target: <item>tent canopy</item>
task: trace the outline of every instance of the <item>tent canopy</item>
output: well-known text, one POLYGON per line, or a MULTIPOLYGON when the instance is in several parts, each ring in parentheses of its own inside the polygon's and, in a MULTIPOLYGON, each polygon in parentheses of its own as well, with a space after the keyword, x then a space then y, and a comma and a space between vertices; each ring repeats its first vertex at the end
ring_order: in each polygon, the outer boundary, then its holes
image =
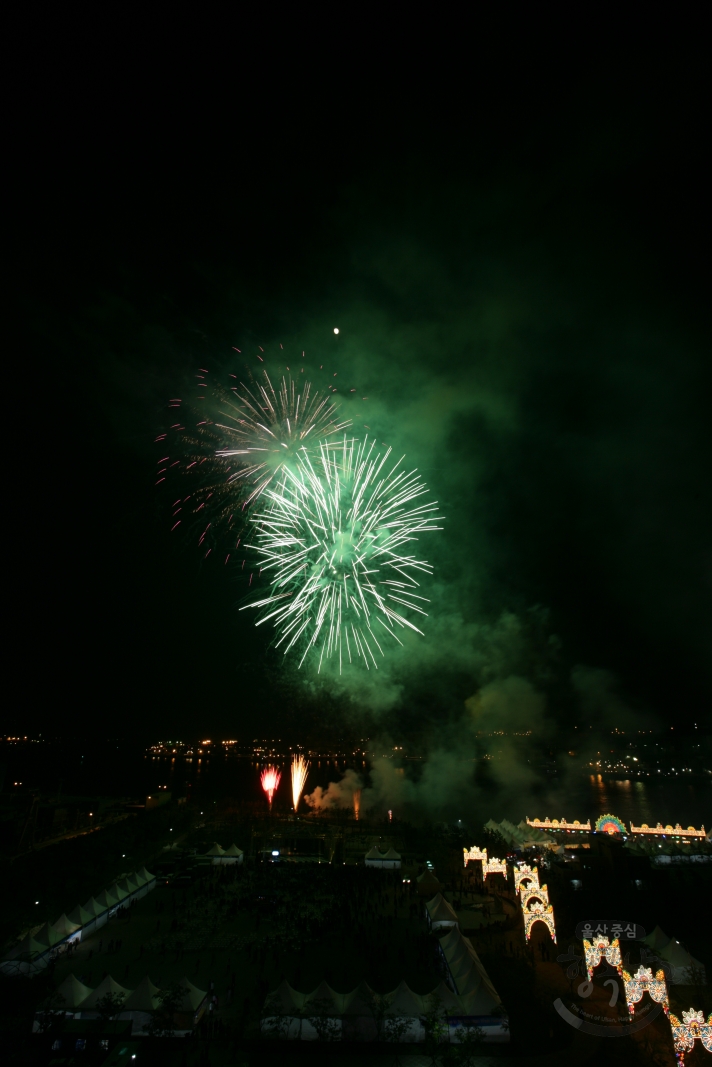
POLYGON ((215 843, 212 848, 205 853, 206 856, 221 856, 225 854, 225 852, 219 844, 215 843))
POLYGON ((115 907, 118 903, 118 898, 113 895, 109 890, 104 890, 94 899, 99 908, 97 914, 100 914, 110 908, 115 907))
POLYGON ((440 892, 441 884, 435 875, 431 871, 427 870, 416 879, 419 894, 427 894, 440 892))
POLYGON ((57 921, 53 924, 52 928, 60 939, 64 939, 77 931, 81 925, 70 920, 64 912, 57 921))
POLYGON ((50 998, 50 1002, 59 1009, 74 1010, 94 991, 79 981, 73 974, 69 974, 60 985, 56 991, 53 997, 50 998))
POLYGON ((104 906, 97 899, 90 897, 83 906, 83 910, 88 913, 94 918, 95 918, 101 915, 108 909, 104 906))
POLYGON ((227 856, 233 856, 238 857, 243 855, 243 851, 240 849, 233 843, 224 853, 227 856))
POLYGON ((107 994, 116 994, 124 999, 132 992, 117 983, 110 975, 107 975, 97 988, 81 1003, 80 1008, 82 1012, 97 1010, 96 1004, 107 994))
POLYGON ((135 990, 129 994, 123 1005, 123 1010, 154 1011, 160 1006, 160 1001, 158 998, 159 989, 150 979, 147 974, 141 981, 135 990))
POLYGON ((421 998, 417 997, 403 980, 396 989, 392 993, 385 995, 389 1002, 385 1014, 390 1015, 411 1017, 420 1015, 422 1011, 422 1007, 421 998))
POLYGON ((362 981, 351 993, 345 995, 346 1002, 343 1013, 350 1016, 371 1017, 373 1014, 373 1008, 376 998, 376 994, 366 982, 362 981))
POLYGON ((402 855, 395 851, 393 847, 390 847, 383 857, 386 860, 400 860, 402 855))
POLYGON ((70 922, 80 927, 85 925, 92 921, 95 917, 94 913, 90 912, 80 905, 77 905, 69 914, 67 917, 70 922))
POLYGON ((458 921, 456 912, 444 897, 439 893, 425 904, 431 923, 454 923, 458 921))
POLYGON ((293 989, 286 980, 283 980, 276 990, 272 993, 268 995, 265 1005, 265 1009, 268 1014, 272 1012, 279 1015, 287 1015, 301 1011, 305 999, 305 995, 293 989))
POLYGON ((659 950, 660 956, 669 963, 674 968, 694 968, 699 969, 705 967, 702 963, 693 957, 690 952, 686 949, 677 941, 671 938, 665 946, 659 950))
POLYGON ((346 996, 335 992, 326 981, 322 981, 311 994, 306 995, 304 1002, 304 1009, 307 1013, 311 1010, 319 1015, 336 1016, 341 1014, 345 1005, 346 996))
POLYGON ((177 1010, 183 1012, 195 1012, 207 995, 205 991, 201 991, 190 982, 187 977, 184 977, 179 984, 180 988, 184 991, 183 998, 177 1010))
POLYGON ((671 939, 661 928, 658 924, 653 931, 643 939, 644 943, 655 950, 660 951, 671 939))

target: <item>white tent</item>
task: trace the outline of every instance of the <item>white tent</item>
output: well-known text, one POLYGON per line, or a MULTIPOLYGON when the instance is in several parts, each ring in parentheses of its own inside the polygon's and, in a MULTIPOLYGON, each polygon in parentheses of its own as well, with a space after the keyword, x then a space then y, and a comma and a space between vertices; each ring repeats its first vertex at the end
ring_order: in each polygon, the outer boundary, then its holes
POLYGON ((60 942, 67 939, 71 939, 80 932, 82 924, 71 921, 64 912, 57 921, 51 926, 57 935, 60 942))
POLYGON ((79 981, 73 974, 69 974, 54 993, 44 1003, 42 1007, 35 1014, 33 1025, 33 1033, 41 1030, 46 1020, 45 1013, 49 1012, 54 1014, 63 1012, 66 1018, 73 1018, 80 1004, 92 993, 92 989, 79 981))
POLYGON ((97 1003, 109 994, 113 994, 120 998, 123 1002, 126 997, 130 995, 131 991, 121 986, 108 974, 97 988, 79 1005, 79 1010, 82 1018, 89 1018, 98 1013, 97 1003))
POLYGON ((130 1019, 132 1023, 132 1033, 144 1033, 148 1031, 152 1014, 160 1007, 160 1000, 158 996, 160 991, 146 975, 134 991, 129 994, 123 1004, 119 1019, 130 1019))
POLYGON ((490 994, 481 978, 480 987, 461 997, 442 982, 430 994, 418 995, 403 981, 390 993, 379 997, 364 981, 350 993, 340 994, 323 981, 311 994, 303 994, 294 989, 285 981, 266 997, 261 1018, 261 1031, 272 1036, 293 1039, 359 1040, 397 1039, 407 1042, 421 1042, 424 1038, 422 1016, 433 1010, 447 1016, 449 1040, 457 1043, 463 1026, 479 1025, 485 1032, 485 1040, 494 1041, 508 1040, 507 1020, 498 998, 490 994))
POLYGON ((123 1006, 123 1011, 130 1011, 132 1010, 146 1012, 154 1011, 161 1005, 158 996, 160 989, 153 983, 147 974, 141 981, 134 991, 129 994, 126 999, 123 1006))
POLYGON ((116 882, 108 890, 109 895, 116 899, 119 904, 123 903, 130 894, 128 890, 123 888, 116 882))
POLYGON ((376 867, 383 869, 400 869, 401 865, 401 856, 391 847, 385 852, 381 852, 375 844, 365 856, 365 866, 376 867))
POLYGON ((462 935, 458 927, 453 927, 440 941, 440 946, 454 986, 462 1005, 462 1020, 476 1020, 476 1025, 482 1028, 488 1041, 509 1041, 508 1023, 501 1001, 487 973, 470 941, 462 935))
POLYGON ((93 990, 78 980, 75 975, 69 974, 60 985, 50 1000, 51 1006, 56 1006, 55 1010, 65 1010, 72 1013, 76 1012, 81 1004, 86 1000, 93 990))
POLYGON ((418 894, 422 896, 426 895, 430 896, 440 891, 441 884, 433 872, 427 869, 416 879, 418 894))
MULTIPOLYGON (((139 888, 128 876, 118 882, 116 888, 130 901, 134 896, 139 888)), ((122 902, 127 904, 127 899, 122 898, 122 902)))
POLYGON ((240 849, 233 843, 224 853, 223 862, 242 864, 244 854, 242 850, 240 849))
POLYGON ((97 905, 104 911, 110 911, 118 906, 118 899, 110 891, 105 889, 94 898, 97 905))
POLYGON ((423 1013, 423 998, 415 994, 403 980, 395 990, 385 996, 389 1006, 385 1009, 382 1027, 383 1036, 393 1035, 391 1020, 408 1020, 408 1025, 399 1036, 399 1041, 410 1042, 417 1042, 422 1040, 424 1035, 420 1017, 423 1013))
POLYGON ((92 914, 93 918, 82 930, 83 937, 103 926, 108 920, 109 911, 107 907, 91 896, 82 907, 83 912, 92 914))
POLYGON ((441 928, 455 926, 458 921, 457 914, 447 900, 439 893, 425 904, 430 926, 434 930, 441 928))
POLYGON ((67 917, 70 922, 77 925, 78 929, 84 927, 94 921, 95 917, 94 913, 90 912, 80 905, 77 905, 68 915, 67 917))
POLYGON ((642 940, 647 946, 658 952, 670 942, 671 938, 657 924, 653 931, 642 940))
POLYGON ((365 1041, 376 1040, 378 1035, 378 1028, 373 1008, 376 1000, 376 995, 366 982, 361 982, 352 992, 345 997, 346 1002, 342 1014, 342 1036, 344 1040, 355 1041, 365 1041))
POLYGON ((668 963, 671 969, 671 985, 687 985, 706 984, 706 972, 704 964, 692 956, 690 952, 686 949, 676 940, 671 938, 665 946, 658 950, 661 958, 668 963))

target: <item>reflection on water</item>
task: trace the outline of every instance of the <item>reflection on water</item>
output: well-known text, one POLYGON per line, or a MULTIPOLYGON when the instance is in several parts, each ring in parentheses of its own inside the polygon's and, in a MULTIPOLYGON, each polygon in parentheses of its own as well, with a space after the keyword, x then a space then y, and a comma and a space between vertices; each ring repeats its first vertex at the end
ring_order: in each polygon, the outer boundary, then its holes
MULTIPOLYGON (((25 788, 39 788, 47 795, 61 787, 63 795, 143 798, 165 787, 176 797, 187 795, 206 802, 230 796, 239 802, 264 800, 259 780, 260 760, 222 755, 197 757, 146 756, 142 750, 77 747, 61 750, 48 746, 40 751, 37 745, 30 755, 18 749, 4 753, 8 764, 4 781, 22 780, 25 788)), ((615 779, 598 774, 549 780, 537 790, 503 789, 486 796, 474 789, 468 803, 470 823, 507 817, 518 823, 524 816, 587 821, 609 812, 627 822, 655 824, 712 825, 712 783, 701 778, 615 779)), ((368 768, 364 760, 323 759, 312 762, 305 787, 307 793, 339 780, 349 767, 363 777, 366 784, 368 768)), ((274 761, 285 774, 286 786, 281 786, 276 797, 288 801, 289 760, 274 761)), ((461 816, 464 797, 452 795, 459 808, 450 815, 461 816)), ((395 782, 410 776, 410 769, 399 769, 395 782)), ((382 815, 394 803, 384 801, 382 815)))
POLYGON ((536 812, 536 817, 578 819, 583 822, 587 818, 594 820, 601 814, 614 814, 627 823, 655 825, 657 822, 699 826, 703 822, 708 829, 712 821, 712 790, 709 783, 702 781, 681 781, 667 778, 662 781, 643 781, 632 779, 606 779, 598 773, 581 780, 580 785, 568 778, 566 788, 559 791, 554 784, 545 801, 537 800, 535 804, 543 804, 551 810, 536 812))

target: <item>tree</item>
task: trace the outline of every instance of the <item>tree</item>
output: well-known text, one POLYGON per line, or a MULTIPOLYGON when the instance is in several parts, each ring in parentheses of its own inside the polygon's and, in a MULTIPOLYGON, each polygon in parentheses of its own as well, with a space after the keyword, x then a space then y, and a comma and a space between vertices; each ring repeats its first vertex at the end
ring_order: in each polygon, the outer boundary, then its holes
POLYGON ((444 1043, 449 1042, 449 1022, 439 1002, 431 1010, 421 1017, 424 1031, 424 1052, 431 1057, 431 1063, 436 1064, 438 1058, 441 1054, 441 1047, 444 1043))
POLYGON ((175 1028, 175 1021, 174 1017, 183 999, 184 991, 179 983, 175 983, 157 994, 159 1005, 152 1015, 149 1025, 149 1032, 152 1037, 163 1037, 172 1035, 175 1028))
POLYGON ((480 1048, 485 1035, 484 1030, 473 1024, 462 1024, 456 1028, 457 1042, 452 1044, 449 1049, 448 1061, 457 1067, 474 1067, 475 1061, 480 1053, 480 1048))
POLYGON ((396 1062, 400 1064, 400 1045, 410 1029, 412 1024, 412 1019, 405 1016, 388 1016, 382 1019, 380 1033, 381 1039, 395 1046, 396 1062))
POLYGON ((56 993, 48 999, 39 1021, 39 1032, 45 1034, 54 1032, 60 1029, 61 1025, 65 1018, 67 1013, 65 997, 56 993))
POLYGON ((261 1030, 263 1037, 269 1040, 283 1040, 287 1038, 289 1030, 291 1018, 281 1004, 270 1008, 269 1007, 270 1015, 262 1021, 261 1030))
POLYGON ((96 1009, 103 1024, 113 1021, 121 1010, 124 999, 124 994, 118 993, 108 992, 96 1002, 96 1009))
POLYGON ((333 1007, 329 999, 311 1001, 308 1009, 303 1016, 313 1027, 316 1032, 319 1041, 336 1041, 341 1039, 341 1026, 339 1022, 331 1013, 333 1007))

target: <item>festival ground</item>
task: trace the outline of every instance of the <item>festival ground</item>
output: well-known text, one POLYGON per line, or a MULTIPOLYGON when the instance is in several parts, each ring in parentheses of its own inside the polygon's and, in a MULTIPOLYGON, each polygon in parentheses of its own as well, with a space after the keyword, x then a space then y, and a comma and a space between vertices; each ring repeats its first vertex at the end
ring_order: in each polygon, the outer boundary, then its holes
MULTIPOLYGON (((159 1050, 151 1038, 142 1039, 142 1059, 179 1065, 250 1063, 308 1059, 312 1062, 431 1063, 422 1048, 373 1046, 366 1056, 355 1047, 318 1047, 310 1042, 280 1043, 279 1049, 260 1036, 259 1019, 266 994, 284 978, 298 991, 314 990, 322 980, 341 993, 364 981, 381 994, 396 988, 403 979, 416 994, 430 993, 445 976, 436 936, 428 927, 423 896, 418 895, 416 877, 429 860, 507 1009, 511 1040, 505 1046, 480 1046, 477 1062, 549 1063, 596 1062, 604 1050, 608 1063, 648 1063, 646 1050, 668 1046, 658 1021, 632 1038, 602 1039, 574 1030, 555 1009, 555 1002, 578 1002, 593 1016, 617 1018, 624 1000, 612 1006, 610 992, 598 979, 585 1000, 577 991, 582 979, 556 957, 581 954, 581 943, 568 933, 572 904, 582 897, 552 869, 548 874, 550 891, 557 908, 557 946, 541 923, 534 926, 529 944, 525 942, 520 908, 512 884, 501 875, 490 875, 483 886, 480 863, 463 870, 459 840, 441 829, 419 830, 405 826, 370 826, 352 821, 309 820, 314 852, 321 849, 325 863, 258 862, 266 842, 286 838, 295 826, 277 815, 247 824, 237 811, 221 810, 208 825, 187 832, 178 845, 203 851, 217 839, 227 846, 233 840, 248 847, 244 865, 198 867, 190 885, 164 880, 122 918, 116 918, 80 944, 71 957, 58 959, 50 980, 55 989, 70 972, 94 989, 108 973, 123 987, 134 990, 145 975, 163 989, 184 977, 216 999, 192 1037, 163 1040, 159 1050), (370 870, 363 866, 364 845, 380 840, 403 847, 404 867, 394 871, 370 870)), ((673 989, 673 1010, 683 1010, 689 999, 708 1012, 706 990, 673 989)), ((701 909, 706 871, 687 874, 691 904, 701 909)), ((610 851, 587 856, 591 867, 611 865, 610 851)), ((154 867, 179 853, 175 848, 153 856, 154 867)), ((630 970, 639 964, 633 950, 630 970)), ((675 929, 672 915, 662 920, 675 929)))

